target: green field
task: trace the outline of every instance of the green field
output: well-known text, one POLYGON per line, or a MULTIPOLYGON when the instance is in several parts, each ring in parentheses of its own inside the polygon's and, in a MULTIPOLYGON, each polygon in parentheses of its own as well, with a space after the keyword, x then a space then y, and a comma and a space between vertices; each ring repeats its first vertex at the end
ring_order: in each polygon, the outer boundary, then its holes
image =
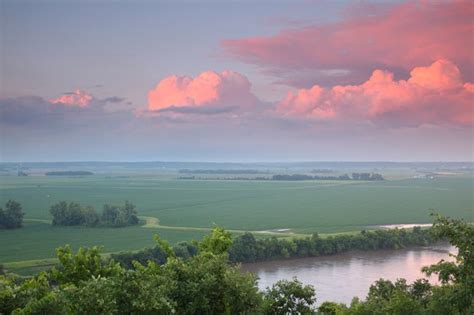
POLYGON ((75 247, 80 246, 103 245, 105 252, 139 249, 152 244, 152 235, 156 233, 173 243, 182 240, 201 238, 213 225, 219 225, 238 233, 245 230, 253 231, 286 230, 283 234, 294 233, 299 234, 316 232, 331 233, 360 230, 372 225, 407 223, 425 223, 430 221, 430 209, 435 209, 446 215, 474 221, 474 178, 468 175, 442 176, 431 179, 398 178, 380 182, 308 181, 293 182, 261 181, 174 180, 168 176, 136 174, 129 177, 112 177, 100 175, 78 178, 35 176, 22 177, 10 176, 0 176, 0 201, 3 205, 10 198, 22 203, 25 214, 25 227, 17 230, 0 230, 0 262, 14 262, 54 257, 54 249, 63 244, 70 244, 75 247), (159 226, 115 228, 53 227, 50 223, 49 206, 60 200, 74 201, 100 209, 104 203, 121 203, 127 199, 138 205, 139 215, 159 219, 159 226))

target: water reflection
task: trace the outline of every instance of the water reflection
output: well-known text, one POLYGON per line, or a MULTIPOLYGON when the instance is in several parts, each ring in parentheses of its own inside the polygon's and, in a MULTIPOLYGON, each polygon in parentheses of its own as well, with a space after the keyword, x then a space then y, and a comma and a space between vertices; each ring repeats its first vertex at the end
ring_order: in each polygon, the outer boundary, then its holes
MULTIPOLYGON (((421 272, 421 267, 435 263, 442 259, 450 259, 448 252, 455 253, 455 248, 447 244, 442 244, 419 249, 390 251, 354 252, 334 256, 298 259, 282 261, 247 264, 243 265, 241 269, 257 274, 260 279, 259 286, 262 290, 281 279, 290 279, 296 277, 305 284, 311 284, 315 286, 318 300, 320 302, 328 300, 338 302, 349 303, 355 295, 364 299, 371 284, 380 278, 388 279, 393 281, 399 278, 405 278, 409 283, 424 276, 421 272)), ((431 277, 430 281, 436 284, 436 277, 431 277)))

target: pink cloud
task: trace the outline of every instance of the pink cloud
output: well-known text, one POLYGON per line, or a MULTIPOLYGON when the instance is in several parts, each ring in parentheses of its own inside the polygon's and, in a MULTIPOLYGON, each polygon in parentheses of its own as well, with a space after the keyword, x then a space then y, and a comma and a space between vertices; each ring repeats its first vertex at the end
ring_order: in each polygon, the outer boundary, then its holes
POLYGON ((334 77, 341 82, 360 83, 366 78, 367 74, 378 68, 387 69, 393 72, 407 71, 419 65, 427 65, 439 59, 449 59, 457 64, 467 79, 473 80, 474 58, 472 51, 474 28, 472 18, 474 14, 474 5, 472 1, 449 1, 434 3, 423 3, 413 2, 396 5, 375 16, 354 14, 339 22, 283 31, 274 36, 226 40, 222 42, 224 50, 247 63, 256 64, 275 74, 280 74, 279 81, 285 81, 281 75, 287 73, 286 81, 297 82, 299 86, 304 85, 293 72, 296 70, 320 70, 319 77, 334 83, 334 77))
POLYGON ((409 80, 394 80, 393 73, 387 71, 375 70, 367 81, 359 85, 342 85, 326 88, 316 85, 309 89, 301 89, 297 91, 290 91, 284 99, 277 105, 277 112, 283 115, 309 117, 327 120, 364 120, 379 121, 397 125, 445 124, 468 125, 474 124, 474 83, 463 83, 459 69, 453 62, 441 58, 427 67, 416 67, 411 71, 409 80))
POLYGON ((248 79, 244 76, 236 72, 230 71, 225 71, 218 73, 211 71, 206 71, 194 78, 187 76, 169 76, 159 82, 154 89, 149 92, 148 97, 148 109, 154 111, 162 111, 166 109, 212 106, 247 106, 254 105, 258 99, 250 92, 251 85, 248 79))
POLYGON ((93 96, 87 92, 79 89, 77 89, 77 90, 71 93, 64 94, 58 98, 50 99, 49 102, 53 104, 62 104, 70 106, 77 106, 82 108, 86 107, 90 104, 93 99, 93 96))

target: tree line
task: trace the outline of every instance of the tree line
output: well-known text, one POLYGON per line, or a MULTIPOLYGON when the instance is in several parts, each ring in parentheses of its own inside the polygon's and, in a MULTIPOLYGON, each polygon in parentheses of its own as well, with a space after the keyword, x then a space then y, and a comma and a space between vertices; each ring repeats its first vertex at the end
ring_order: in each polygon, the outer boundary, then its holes
POLYGON ((381 174, 377 173, 352 173, 351 176, 347 174, 336 176, 330 175, 326 176, 318 175, 296 174, 282 174, 274 175, 270 178, 273 180, 294 181, 311 180, 347 180, 370 181, 380 181, 385 179, 381 174))
POLYGON ((177 173, 191 174, 264 174, 268 173, 268 171, 264 171, 253 169, 181 169, 177 171, 179 172, 177 173))
MULTIPOLYGON (((293 258, 313 257, 333 255, 353 250, 361 250, 366 251, 384 249, 398 249, 416 246, 424 246, 432 244, 436 241, 429 229, 423 229, 415 226, 410 232, 404 229, 363 231, 355 235, 341 235, 322 238, 316 233, 309 237, 304 238, 282 239, 276 237, 257 239, 253 234, 248 232, 242 235, 235 237, 228 251, 230 263, 248 263, 293 258)), ((156 247, 134 252, 122 252, 111 256, 125 268, 133 268, 133 261, 144 263, 150 260, 158 264, 165 263, 168 254, 160 248, 156 247)), ((198 248, 196 241, 189 242, 184 241, 178 243, 172 248, 174 255, 183 258, 188 258, 197 254, 198 248)))
POLYGON ((447 238, 459 251, 452 262, 441 261, 436 264, 422 268, 426 275, 437 274, 441 285, 432 285, 425 279, 419 279, 410 284, 402 278, 394 282, 381 279, 372 284, 365 299, 354 298, 349 305, 325 301, 318 307, 314 307, 317 299, 313 286, 304 285, 296 279, 279 281, 261 293, 258 289, 256 277, 249 273, 244 273, 229 261, 229 251, 233 243, 230 233, 220 228, 216 228, 200 242, 194 242, 198 253, 187 258, 180 258, 167 242, 155 236, 156 245, 168 256, 163 265, 150 261, 143 263, 134 260, 132 269, 124 268, 112 258, 102 258, 99 248, 81 248, 74 254, 69 246, 58 248, 59 266, 27 279, 10 274, 0 275, 0 313, 5 314, 222 314, 338 314, 346 315, 383 314, 472 314, 474 310, 474 243, 474 227, 461 221, 438 217, 431 232, 435 238, 447 238))
POLYGON ((78 203, 72 202, 60 201, 50 207, 50 212, 53 217, 52 224, 62 226, 73 226, 82 225, 92 227, 100 226, 119 227, 134 225, 138 224, 139 220, 137 214, 136 206, 129 201, 125 201, 124 205, 121 206, 105 204, 100 215, 92 206, 82 206, 78 203))
MULTIPOLYGON (((233 177, 197 177, 192 175, 184 176, 178 176, 177 179, 182 180, 255 180, 264 181, 268 180, 281 181, 294 181, 317 180, 340 180, 347 181, 351 180, 364 181, 381 181, 386 180, 380 173, 352 173, 350 177, 348 174, 336 175, 319 175, 297 174, 276 174, 272 176, 267 176, 247 177, 243 176, 233 177)), ((242 172, 235 172, 221 173, 216 171, 212 172, 201 172, 197 171, 193 172, 183 172, 185 171, 179 173, 198 174, 256 174, 258 173, 242 172)))
POLYGON ((23 219, 24 213, 22 212, 22 208, 21 204, 13 200, 8 200, 5 205, 5 210, 2 208, 0 208, 0 229, 13 229, 22 227, 23 223, 23 219))
POLYGON ((265 261, 291 258, 312 257, 332 255, 342 253, 353 250, 360 250, 364 251, 386 249, 398 249, 416 246, 424 246, 434 243, 435 239, 428 230, 424 230, 419 227, 414 227, 412 231, 408 231, 404 229, 363 231, 355 235, 340 235, 332 237, 322 238, 315 232, 311 237, 302 238, 284 239, 273 238, 256 239, 254 235, 249 233, 236 237, 229 251, 229 255, 230 261, 243 263, 265 261))

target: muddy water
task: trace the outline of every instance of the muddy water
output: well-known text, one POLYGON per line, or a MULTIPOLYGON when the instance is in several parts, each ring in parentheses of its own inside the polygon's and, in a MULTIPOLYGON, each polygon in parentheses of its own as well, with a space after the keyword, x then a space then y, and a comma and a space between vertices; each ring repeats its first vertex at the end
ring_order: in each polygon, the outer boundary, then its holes
MULTIPOLYGON (((435 263, 442 259, 450 259, 448 252, 455 253, 455 248, 446 244, 441 244, 423 248, 404 250, 394 250, 366 252, 354 252, 326 257, 307 258, 269 262, 246 264, 242 266, 243 270, 253 272, 260 278, 258 287, 263 290, 280 279, 291 279, 296 276, 302 283, 314 285, 319 302, 330 301, 349 303, 354 296, 365 298, 372 283, 380 278, 388 279, 393 281, 399 278, 405 278, 409 283, 424 276, 421 272, 421 267, 435 263)), ((436 277, 431 277, 430 281, 436 284, 436 277)))

